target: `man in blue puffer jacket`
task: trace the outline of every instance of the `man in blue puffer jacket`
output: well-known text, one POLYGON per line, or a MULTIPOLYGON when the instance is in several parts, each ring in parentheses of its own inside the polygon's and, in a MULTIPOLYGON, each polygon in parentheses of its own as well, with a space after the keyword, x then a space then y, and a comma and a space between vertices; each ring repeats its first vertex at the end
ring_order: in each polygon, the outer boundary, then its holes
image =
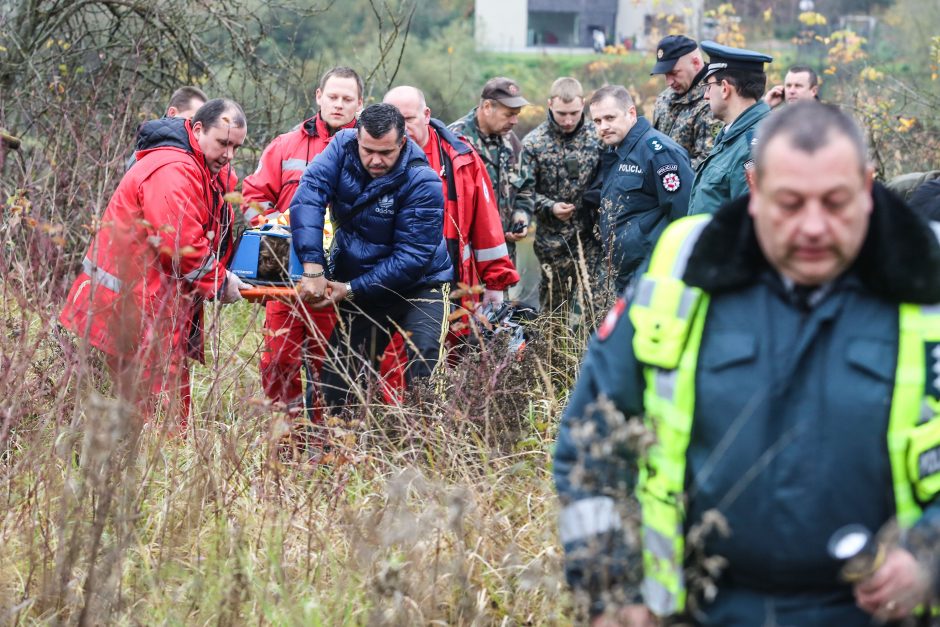
POLYGON ((290 206, 293 247, 304 267, 300 297, 318 307, 338 306, 340 318, 329 341, 334 353, 324 363, 321 385, 326 404, 335 407, 344 402, 350 385, 364 366, 375 367, 393 332, 403 328, 408 335, 409 366, 405 381, 430 375, 438 359, 442 328, 446 328, 448 308, 441 286, 452 279, 453 272, 443 236, 444 201, 439 176, 429 167, 424 152, 405 136, 405 121, 398 109, 388 104, 373 104, 362 111, 356 130, 341 130, 329 145, 308 167, 290 206), (326 206, 330 206, 335 235, 328 266, 322 242, 326 206))

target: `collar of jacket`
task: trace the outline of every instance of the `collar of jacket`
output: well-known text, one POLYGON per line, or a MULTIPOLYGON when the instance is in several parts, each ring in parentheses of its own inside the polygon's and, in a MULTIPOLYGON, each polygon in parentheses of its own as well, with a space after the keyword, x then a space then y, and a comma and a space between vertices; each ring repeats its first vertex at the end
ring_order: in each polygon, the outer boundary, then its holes
POLYGON ((674 93, 672 100, 672 104, 677 104, 688 105, 693 104, 704 99, 704 89, 701 83, 707 71, 707 65, 695 76, 688 90, 682 94, 678 94, 674 93))
POLYGON ((149 121, 141 125, 138 135, 136 145, 136 151, 145 151, 157 148, 173 147, 188 152, 201 152, 197 142, 192 134, 191 124, 185 119, 176 117, 164 117, 149 121))
MULTIPOLYGON (((940 302, 940 244, 932 229, 899 198, 879 183, 875 183, 872 194, 874 205, 866 238, 856 260, 850 269, 871 292, 887 301, 932 304, 940 302)), ((736 290, 755 283, 769 264, 760 249, 748 209, 749 196, 745 195, 723 206, 705 228, 691 253, 683 280, 688 284, 713 294, 736 290)))
POLYGON ((725 144, 732 141, 753 127, 758 122, 771 112, 770 107, 763 100, 758 100, 757 102, 746 109, 732 122, 730 131, 722 131, 720 138, 716 143, 725 144))
POLYGON ((437 134, 440 139, 448 144, 457 151, 457 153, 462 155, 471 152, 472 148, 453 132, 441 121, 435 118, 431 118, 429 125, 437 134))
POLYGON ((472 125, 474 134, 484 143, 496 145, 502 145, 507 143, 505 136, 497 134, 485 134, 479 124, 477 116, 479 106, 472 109, 468 116, 472 125))
POLYGON ((374 189, 386 187, 405 174, 410 164, 415 161, 423 161, 425 165, 429 164, 423 150, 411 138, 406 138, 405 144, 396 162, 388 172, 380 177, 374 178, 363 165, 358 150, 358 138, 357 131, 353 129, 342 129, 334 136, 334 141, 340 141, 346 153, 345 159, 351 160, 356 171, 366 182, 366 188, 374 189))
POLYGON ((550 132, 560 138, 567 140, 573 139, 581 132, 585 125, 585 117, 583 112, 575 129, 568 133, 564 132, 555 120, 552 111, 548 110, 547 116, 548 124, 550 132))
MULTIPOLYGON (((309 136, 318 137, 330 137, 329 128, 318 112, 312 117, 304 121, 301 126, 304 133, 309 136)), ((357 121, 355 116, 351 121, 336 131, 352 128, 355 128, 357 121)))
POLYGON ((637 121, 624 138, 619 146, 615 150, 619 159, 625 159, 631 153, 641 137, 651 129, 651 124, 643 115, 637 116, 637 121))

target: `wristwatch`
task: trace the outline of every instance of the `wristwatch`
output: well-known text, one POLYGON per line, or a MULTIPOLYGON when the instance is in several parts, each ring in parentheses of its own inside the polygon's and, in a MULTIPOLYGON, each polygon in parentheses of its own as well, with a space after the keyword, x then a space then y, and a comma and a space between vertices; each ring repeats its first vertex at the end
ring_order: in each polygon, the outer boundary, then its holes
POLYGON ((350 302, 354 300, 354 291, 353 291, 351 283, 347 282, 345 285, 347 292, 345 299, 346 300, 350 302))

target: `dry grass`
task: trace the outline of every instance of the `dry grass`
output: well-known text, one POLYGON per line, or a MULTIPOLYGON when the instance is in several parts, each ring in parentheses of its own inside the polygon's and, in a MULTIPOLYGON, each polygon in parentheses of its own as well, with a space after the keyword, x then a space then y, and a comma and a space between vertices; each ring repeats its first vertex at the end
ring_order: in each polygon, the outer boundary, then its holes
MULTIPOLYGON (((88 352, 54 324, 59 305, 30 288, 36 265, 12 258, 0 287, 2 320, 0 395, 3 514, 0 519, 0 618, 4 624, 507 624, 564 624, 570 601, 564 589, 555 527, 556 507, 549 466, 554 426, 583 341, 550 324, 521 361, 495 347, 470 358, 400 408, 373 404, 348 420, 329 422, 335 455, 321 465, 280 461, 276 445, 289 426, 288 415, 262 397, 257 372, 261 309, 245 303, 226 309, 211 309, 207 366, 194 369, 193 433, 186 439, 167 436, 158 421, 142 427, 132 405, 113 397, 88 352)), ((47 237, 40 229, 27 231, 27 240, 47 237)))

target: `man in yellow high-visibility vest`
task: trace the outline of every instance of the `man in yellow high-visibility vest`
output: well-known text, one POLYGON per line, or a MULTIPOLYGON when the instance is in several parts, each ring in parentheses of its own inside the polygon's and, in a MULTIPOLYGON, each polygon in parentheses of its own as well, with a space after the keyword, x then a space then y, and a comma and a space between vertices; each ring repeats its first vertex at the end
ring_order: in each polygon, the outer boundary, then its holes
POLYGON ((940 529, 940 249, 934 230, 873 179, 862 134, 853 121, 837 109, 814 101, 782 107, 762 124, 747 196, 723 206, 714 216, 693 216, 671 224, 660 238, 646 270, 617 303, 591 343, 560 427, 553 471, 562 504, 560 527, 570 585, 589 594, 594 625, 654 625, 680 617, 681 624, 735 627, 762 625, 859 626, 896 621, 929 609, 940 529), (876 533, 896 521, 901 532, 872 550, 868 570, 847 582, 840 558, 861 547, 841 546, 834 557, 828 544, 836 532, 852 523, 876 533))

